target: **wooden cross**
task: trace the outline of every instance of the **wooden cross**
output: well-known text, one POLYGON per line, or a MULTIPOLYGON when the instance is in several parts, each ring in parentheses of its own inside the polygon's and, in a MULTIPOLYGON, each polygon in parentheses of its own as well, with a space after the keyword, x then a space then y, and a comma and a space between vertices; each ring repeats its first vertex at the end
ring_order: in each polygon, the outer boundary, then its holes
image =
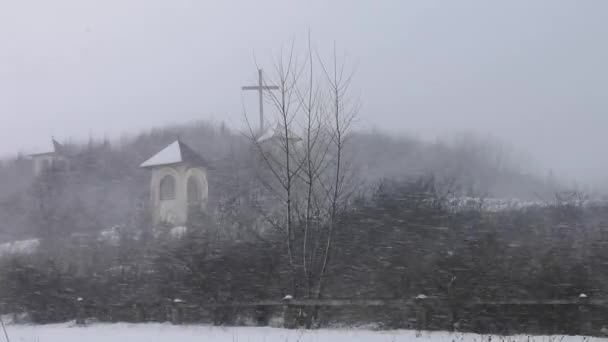
POLYGON ((263 94, 264 90, 276 90, 280 88, 277 86, 267 86, 264 84, 263 77, 262 69, 258 69, 258 86, 243 86, 241 90, 257 90, 259 94, 259 104, 260 126, 260 134, 262 134, 264 130, 263 104, 263 94))

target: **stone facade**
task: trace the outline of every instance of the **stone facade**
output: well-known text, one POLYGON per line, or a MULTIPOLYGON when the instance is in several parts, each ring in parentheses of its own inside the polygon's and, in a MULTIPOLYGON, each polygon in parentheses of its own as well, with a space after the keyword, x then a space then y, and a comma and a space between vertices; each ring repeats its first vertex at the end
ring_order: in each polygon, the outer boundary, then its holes
POLYGON ((175 226, 185 225, 188 218, 189 211, 194 210, 206 210, 208 195, 208 190, 207 173, 205 168, 200 166, 193 166, 186 163, 179 164, 155 169, 152 172, 150 187, 150 194, 152 203, 153 219, 154 224, 166 223, 175 226), (161 182, 172 182, 173 186, 166 186, 161 190, 161 182))
POLYGON ((36 177, 40 175, 47 170, 62 170, 66 168, 68 162, 67 158, 53 154, 46 154, 40 155, 32 156, 33 166, 33 172, 36 177))

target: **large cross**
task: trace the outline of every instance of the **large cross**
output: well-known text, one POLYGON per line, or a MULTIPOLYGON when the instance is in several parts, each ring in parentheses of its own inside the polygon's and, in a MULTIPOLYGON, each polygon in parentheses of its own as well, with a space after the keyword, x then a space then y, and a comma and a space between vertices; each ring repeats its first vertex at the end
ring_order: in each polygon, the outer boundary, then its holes
POLYGON ((259 102, 260 130, 260 134, 262 134, 264 130, 263 102, 263 94, 264 90, 276 90, 280 88, 277 86, 267 86, 264 84, 263 77, 262 69, 258 69, 258 86, 243 86, 241 90, 257 90, 259 94, 259 102))

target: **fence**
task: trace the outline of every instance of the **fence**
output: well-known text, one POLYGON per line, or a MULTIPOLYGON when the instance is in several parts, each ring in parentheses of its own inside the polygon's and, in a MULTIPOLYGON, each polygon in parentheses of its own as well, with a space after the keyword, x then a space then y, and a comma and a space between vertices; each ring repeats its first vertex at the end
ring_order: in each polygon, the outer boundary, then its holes
POLYGON ((213 303, 189 303, 181 301, 127 304, 100 306, 83 302, 78 307, 78 319, 83 322, 85 317, 94 317, 103 321, 128 321, 132 322, 169 321, 175 324, 194 323, 210 323, 218 325, 270 325, 290 328, 341 325, 358 325, 374 323, 380 328, 397 328, 471 331, 481 333, 493 333, 572 334, 599 335, 608 319, 608 300, 581 298, 574 300, 515 300, 487 301, 481 300, 451 301, 440 298, 419 298, 415 299, 361 299, 277 300, 213 303))

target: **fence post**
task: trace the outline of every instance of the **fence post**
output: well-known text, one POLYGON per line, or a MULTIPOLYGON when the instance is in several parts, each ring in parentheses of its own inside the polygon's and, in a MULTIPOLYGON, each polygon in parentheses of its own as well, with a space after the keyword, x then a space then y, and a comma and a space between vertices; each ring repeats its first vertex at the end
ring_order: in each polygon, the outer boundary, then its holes
POLYGON ((79 325, 85 325, 85 317, 84 302, 83 298, 79 297, 78 297, 76 301, 77 309, 76 320, 76 324, 79 325))
POLYGON ((142 311, 138 304, 136 303, 132 304, 133 316, 135 322, 142 322, 142 311))
POLYGON ((295 322, 292 312, 293 314, 293 308, 290 304, 292 297, 287 295, 284 299, 283 309, 282 311, 283 327, 289 329, 291 329, 295 327, 295 322))
POLYGON ((427 297, 418 296, 415 300, 414 304, 416 313, 416 330, 420 331, 422 330, 426 330, 427 326, 427 323, 428 311, 424 301, 427 297))
POLYGON ((180 324, 180 320, 179 309, 178 304, 176 304, 174 303, 171 307, 170 319, 172 324, 174 325, 178 325, 180 324))
POLYGON ((580 333, 584 335, 592 335, 592 323, 591 319, 592 317, 587 295, 579 297, 579 304, 578 308, 579 314, 579 325, 580 333))
POLYGON ((177 298, 172 301, 171 310, 171 323, 175 325, 178 325, 182 323, 182 304, 185 303, 183 300, 177 298))

